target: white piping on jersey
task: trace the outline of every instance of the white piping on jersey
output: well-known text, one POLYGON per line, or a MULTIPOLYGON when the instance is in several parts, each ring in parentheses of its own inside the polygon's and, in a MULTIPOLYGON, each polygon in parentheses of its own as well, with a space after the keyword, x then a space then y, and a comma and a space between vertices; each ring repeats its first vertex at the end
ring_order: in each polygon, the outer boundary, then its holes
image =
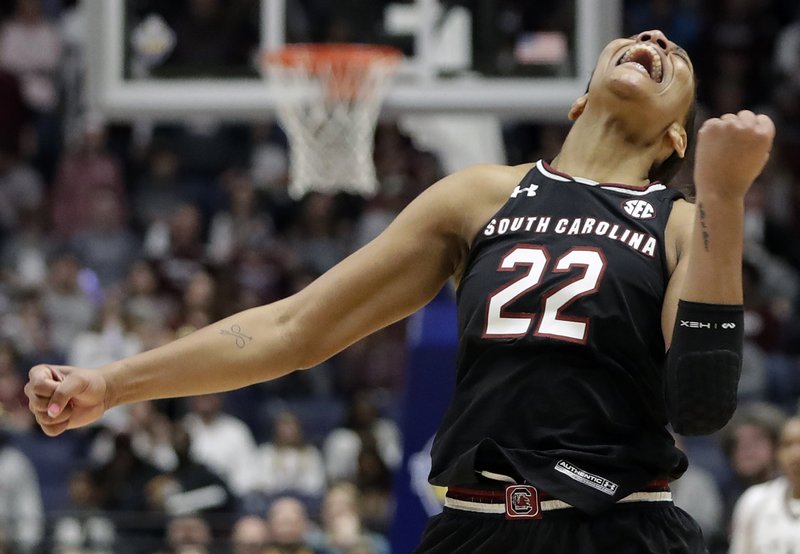
POLYGON ((480 470, 482 471, 478 471, 479 474, 489 479, 512 484, 517 484, 516 480, 509 476, 485 470, 480 470))
MULTIPOLYGON (((445 496, 444 503, 445 507, 457 510, 489 514, 506 514, 506 506, 504 502, 492 503, 485 503, 462 500, 445 496)), ((640 492, 635 492, 617 501, 616 503, 657 502, 673 502, 672 493, 669 491, 644 491, 640 492)), ((572 508, 575 506, 560 500, 554 499, 550 500, 541 501, 539 505, 542 512, 572 508)))
POLYGON ((566 182, 572 181, 591 186, 598 186, 605 190, 609 190, 633 196, 640 196, 666 189, 666 186, 660 183, 656 183, 649 186, 645 189, 640 190, 636 190, 618 187, 608 184, 603 184, 586 178, 578 177, 574 177, 568 178, 551 172, 546 169, 543 159, 536 162, 536 167, 544 176, 557 181, 566 182))

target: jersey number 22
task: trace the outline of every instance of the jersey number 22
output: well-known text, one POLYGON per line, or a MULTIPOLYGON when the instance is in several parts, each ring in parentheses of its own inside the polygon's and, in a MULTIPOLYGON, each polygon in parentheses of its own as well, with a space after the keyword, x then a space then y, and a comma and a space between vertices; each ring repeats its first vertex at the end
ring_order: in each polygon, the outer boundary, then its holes
MULTIPOLYGON (((568 317, 561 312, 575 301, 597 291, 606 269, 606 258, 600 250, 592 247, 577 247, 570 250, 556 260, 552 272, 559 273, 571 271, 573 267, 584 268, 581 274, 543 293, 542 298, 543 308, 533 331, 534 335, 581 343, 585 343, 588 336, 589 319, 584 317, 568 317)), ((516 338, 526 335, 536 319, 536 313, 510 313, 505 310, 506 306, 539 285, 550 261, 550 256, 545 246, 529 245, 518 245, 502 257, 498 272, 515 271, 520 265, 529 267, 526 273, 493 292, 488 299, 484 338, 516 338)))

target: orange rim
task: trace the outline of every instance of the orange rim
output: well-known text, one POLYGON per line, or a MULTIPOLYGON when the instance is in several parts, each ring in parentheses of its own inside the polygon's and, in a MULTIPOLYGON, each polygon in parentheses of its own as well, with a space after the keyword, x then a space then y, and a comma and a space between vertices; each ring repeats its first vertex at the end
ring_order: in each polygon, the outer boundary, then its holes
POLYGON ((325 88, 328 99, 337 102, 352 102, 359 98, 363 91, 362 86, 371 68, 382 66, 388 69, 387 74, 391 73, 399 63, 403 56, 401 51, 393 47, 378 45, 342 43, 332 44, 290 44, 275 52, 267 52, 262 59, 265 66, 280 67, 305 72, 309 78, 319 78, 325 88))
POLYGON ((402 57, 402 52, 394 47, 378 45, 345 43, 319 44, 301 44, 286 45, 278 51, 266 53, 263 60, 266 65, 274 65, 295 68, 304 68, 313 74, 330 69, 362 69, 377 63, 383 63, 393 65, 399 62, 402 57))

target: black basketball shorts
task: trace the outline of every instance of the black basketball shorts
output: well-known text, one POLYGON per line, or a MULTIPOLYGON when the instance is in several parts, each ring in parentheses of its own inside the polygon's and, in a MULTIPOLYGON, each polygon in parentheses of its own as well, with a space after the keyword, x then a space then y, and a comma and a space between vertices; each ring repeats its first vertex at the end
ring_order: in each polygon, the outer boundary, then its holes
POLYGON ((447 508, 440 514, 430 519, 415 554, 678 554, 707 554, 702 533, 697 523, 685 512, 670 502, 619 504, 601 515, 589 516, 575 509, 560 510, 546 513, 540 520, 507 520, 503 515, 475 513, 447 508))

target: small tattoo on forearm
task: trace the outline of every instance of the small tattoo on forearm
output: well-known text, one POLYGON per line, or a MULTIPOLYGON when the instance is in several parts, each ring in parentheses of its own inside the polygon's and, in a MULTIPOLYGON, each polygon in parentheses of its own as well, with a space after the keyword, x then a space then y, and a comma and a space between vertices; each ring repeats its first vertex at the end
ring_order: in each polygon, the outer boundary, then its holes
POLYGON ((241 328, 238 324, 234 324, 228 329, 220 330, 220 334, 230 336, 235 338, 235 343, 237 347, 241 349, 245 347, 247 343, 253 340, 250 336, 244 334, 241 328))
POLYGON ((702 235, 704 247, 705 251, 709 252, 709 247, 710 235, 707 229, 707 226, 705 222, 705 211, 701 202, 698 205, 699 216, 699 220, 702 231, 702 235))

